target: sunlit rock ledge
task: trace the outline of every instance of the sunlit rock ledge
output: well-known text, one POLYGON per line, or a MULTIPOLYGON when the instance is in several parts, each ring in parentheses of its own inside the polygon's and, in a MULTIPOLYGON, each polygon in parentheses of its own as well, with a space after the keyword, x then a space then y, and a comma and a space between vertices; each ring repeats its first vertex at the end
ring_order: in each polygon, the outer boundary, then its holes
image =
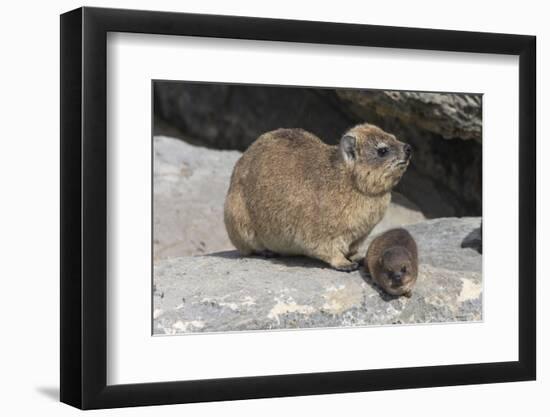
POLYGON ((351 273, 339 272, 318 261, 300 257, 288 257, 269 259, 257 257, 241 257, 235 250, 200 256, 181 257, 157 261, 154 267, 154 334, 160 335, 199 332, 337 327, 421 323, 437 323, 482 320, 482 256, 475 248, 463 246, 462 242, 480 227, 481 218, 440 218, 405 226, 416 239, 419 250, 419 276, 412 298, 388 296, 379 289, 363 269, 351 273))

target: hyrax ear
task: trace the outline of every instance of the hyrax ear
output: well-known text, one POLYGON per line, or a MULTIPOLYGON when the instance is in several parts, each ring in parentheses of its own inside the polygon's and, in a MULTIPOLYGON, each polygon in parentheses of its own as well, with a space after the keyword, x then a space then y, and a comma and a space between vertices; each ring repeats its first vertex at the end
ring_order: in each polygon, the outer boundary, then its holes
POLYGON ((341 138, 340 145, 340 150, 342 157, 345 162, 350 163, 354 161, 357 157, 356 146, 356 138, 350 135, 346 135, 341 138))

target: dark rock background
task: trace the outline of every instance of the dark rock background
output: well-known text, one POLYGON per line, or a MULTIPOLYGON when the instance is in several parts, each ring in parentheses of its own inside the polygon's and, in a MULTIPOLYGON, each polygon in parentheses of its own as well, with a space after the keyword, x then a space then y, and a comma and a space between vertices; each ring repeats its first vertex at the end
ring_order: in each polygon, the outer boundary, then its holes
POLYGON ((367 122, 375 124, 413 146, 414 154, 412 164, 396 190, 417 205, 428 218, 441 217, 481 216, 482 200, 482 96, 478 94, 460 94, 405 92, 372 90, 329 89, 155 81, 154 94, 155 135, 163 134, 183 139, 190 143, 217 149, 244 151, 261 133, 281 127, 300 127, 312 132, 328 143, 335 144, 347 129, 358 123, 367 122))

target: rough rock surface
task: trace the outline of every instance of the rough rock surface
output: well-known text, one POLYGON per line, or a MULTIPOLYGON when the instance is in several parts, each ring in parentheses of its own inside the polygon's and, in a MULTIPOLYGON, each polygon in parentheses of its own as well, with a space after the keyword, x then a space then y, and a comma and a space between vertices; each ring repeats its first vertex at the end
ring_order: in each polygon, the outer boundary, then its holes
POLYGON ((194 146, 177 139, 156 136, 154 141, 153 193, 154 243, 154 260, 177 256, 188 256, 213 252, 233 248, 226 233, 223 218, 223 207, 233 166, 242 153, 235 151, 222 151, 194 146))
POLYGON ((268 259, 253 257, 242 258, 234 251, 217 253, 203 256, 174 258, 157 262, 154 267, 154 334, 165 334, 249 330, 378 325, 406 323, 425 323, 467 321, 478 321, 482 319, 482 298, 481 255, 474 249, 460 247, 464 237, 480 225, 480 218, 428 220, 406 227, 416 239, 419 249, 420 264, 418 281, 411 298, 393 298, 380 291, 363 270, 347 273, 336 271, 317 261, 301 257, 268 259))
MULTIPOLYGON (((223 207, 233 167, 242 153, 235 151, 223 151, 190 145, 183 141, 169 137, 155 136, 154 141, 154 260, 185 256, 198 255, 220 251, 234 249, 227 235, 223 219, 223 207)), ((379 232, 398 225, 414 223, 426 219, 420 210, 401 195, 395 193, 391 204, 384 218, 374 230, 379 232)))
POLYGON ((245 150, 261 133, 281 127, 300 127, 312 132, 328 143, 335 144, 345 130, 358 123, 367 122, 376 124, 414 147, 414 157, 406 177, 396 190, 416 204, 427 217, 456 217, 481 215, 481 165, 482 99, 480 94, 450 94, 347 89, 334 90, 305 88, 165 82, 155 82, 154 94, 155 126, 156 134, 174 135, 211 148, 245 150))
POLYGON ((345 90, 336 90, 339 97, 351 104, 351 109, 361 115, 370 115, 372 110, 382 117, 388 116, 400 119, 403 123, 415 125, 419 128, 441 135, 445 139, 459 138, 466 140, 472 139, 482 142, 482 96, 478 94, 451 94, 389 91, 345 90))

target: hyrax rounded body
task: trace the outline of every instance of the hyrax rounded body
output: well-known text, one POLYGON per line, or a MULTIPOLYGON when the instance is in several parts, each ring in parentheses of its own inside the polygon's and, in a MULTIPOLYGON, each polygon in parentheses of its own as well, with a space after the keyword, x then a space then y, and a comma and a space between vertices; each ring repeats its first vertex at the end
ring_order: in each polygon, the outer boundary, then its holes
POLYGON ((362 123, 346 132, 337 146, 327 145, 314 135, 301 129, 280 129, 263 134, 247 149, 235 165, 225 203, 224 216, 227 232, 233 244, 244 255, 255 254, 303 255, 319 259, 340 270, 349 271, 357 269, 358 263, 357 249, 378 222, 382 219, 391 199, 390 191, 398 182, 408 166, 411 153, 410 146, 398 141, 395 137, 372 125, 362 123))
POLYGON ((370 243, 365 260, 365 265, 374 281, 385 291, 389 294, 395 296, 404 295, 408 297, 412 296, 412 289, 417 279, 418 271, 418 254, 416 242, 409 232, 401 228, 390 230, 377 237, 370 243))

